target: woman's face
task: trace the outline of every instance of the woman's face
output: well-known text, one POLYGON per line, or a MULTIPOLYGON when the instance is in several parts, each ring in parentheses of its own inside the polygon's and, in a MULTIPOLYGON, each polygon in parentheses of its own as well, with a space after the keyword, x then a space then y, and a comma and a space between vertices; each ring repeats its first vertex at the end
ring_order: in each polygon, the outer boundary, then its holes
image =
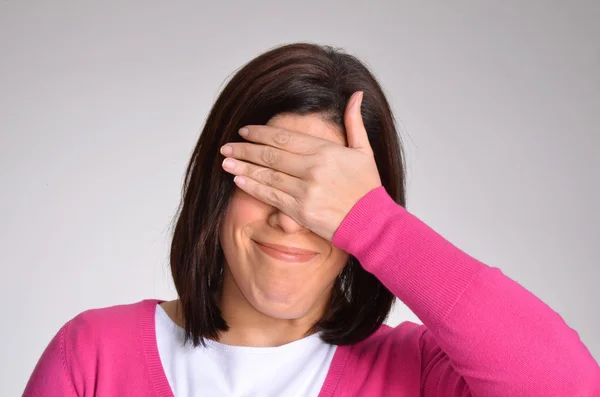
MULTIPOLYGON (((219 236, 226 260, 222 299, 237 301, 221 303, 234 305, 240 310, 253 309, 265 315, 278 319, 318 321, 326 309, 333 282, 348 260, 348 254, 294 221, 291 217, 235 187, 219 236), (287 259, 275 258, 262 249, 258 242, 298 248, 316 252, 315 256, 287 259)), ((325 139, 340 145, 347 145, 341 129, 323 120, 318 114, 309 115, 281 114, 272 118, 267 125, 288 129, 325 139)))

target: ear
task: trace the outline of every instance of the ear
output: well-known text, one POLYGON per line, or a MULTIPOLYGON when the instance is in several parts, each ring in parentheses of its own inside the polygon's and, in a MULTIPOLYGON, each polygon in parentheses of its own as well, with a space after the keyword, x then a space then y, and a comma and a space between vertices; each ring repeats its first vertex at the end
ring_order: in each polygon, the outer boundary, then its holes
POLYGON ((373 152, 369 142, 366 130, 363 123, 361 112, 361 106, 364 93, 361 91, 357 91, 350 98, 347 105, 344 116, 344 122, 346 130, 348 143, 348 147, 368 152, 373 152))

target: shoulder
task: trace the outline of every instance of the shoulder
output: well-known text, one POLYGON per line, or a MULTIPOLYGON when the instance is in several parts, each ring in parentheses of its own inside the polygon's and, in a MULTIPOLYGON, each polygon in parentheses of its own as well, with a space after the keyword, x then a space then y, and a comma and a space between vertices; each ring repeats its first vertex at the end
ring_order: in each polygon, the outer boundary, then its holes
POLYGON ((153 323, 156 306, 159 301, 154 299, 149 299, 138 302, 91 309, 81 312, 65 324, 62 330, 65 348, 75 349, 79 355, 84 351, 92 349, 97 352, 100 347, 117 347, 121 345, 126 346, 131 339, 139 340, 145 330, 149 330, 153 323))
POLYGON ((156 306, 159 301, 155 299, 147 299, 138 302, 126 304, 122 304, 99 308, 94 308, 86 310, 78 314, 68 322, 77 327, 83 327, 91 325, 96 326, 107 326, 114 325, 116 321, 119 325, 123 325, 133 321, 140 316, 146 311, 150 309, 155 310, 156 306))
POLYGON ((407 362, 419 363, 423 366, 431 365, 441 361, 447 361, 447 356, 439 345, 432 331, 426 325, 406 321, 393 328, 383 324, 372 336, 352 347, 360 357, 371 357, 378 360, 387 359, 397 364, 398 357, 402 357, 402 361, 407 362))
POLYGON ((376 332, 361 342, 348 346, 340 346, 339 353, 338 365, 343 368, 344 375, 340 383, 346 383, 354 385, 353 387, 374 387, 374 385, 385 385, 387 390, 408 390, 412 393, 419 393, 418 384, 414 381, 420 377, 422 360, 420 343, 423 336, 427 331, 424 325, 406 321, 394 327, 386 325, 381 325, 376 332))
POLYGON ((81 395, 87 389, 93 390, 98 386, 97 381, 99 374, 105 374, 103 386, 112 386, 111 382, 119 382, 125 374, 131 374, 136 370, 140 371, 141 366, 135 365, 125 368, 130 363, 141 362, 144 358, 143 347, 146 342, 150 344, 154 335, 153 328, 157 300, 145 300, 135 303, 87 310, 77 315, 61 327, 44 351, 34 369, 26 388, 24 395, 81 395), (53 394, 47 394, 50 390, 53 394))
POLYGON ((141 320, 142 317, 150 311, 155 310, 158 301, 154 299, 148 299, 133 303, 115 305, 106 307, 89 309, 78 314, 67 323, 70 328, 76 330, 86 330, 89 328, 100 329, 111 332, 111 329, 134 326, 136 322, 141 320))
POLYGON ((366 339, 355 345, 355 348, 362 350, 366 350, 387 348, 396 349, 411 346, 418 346, 422 338, 428 331, 427 327, 422 324, 418 324, 410 321, 406 321, 394 327, 384 324, 380 326, 378 330, 366 339))
POLYGON ((421 362, 424 340, 430 341, 428 335, 430 333, 425 325, 406 321, 394 327, 382 324, 377 331, 366 339, 350 347, 351 352, 350 355, 362 361, 368 361, 375 360, 381 363, 386 361, 395 362, 401 357, 402 361, 416 363, 421 362))

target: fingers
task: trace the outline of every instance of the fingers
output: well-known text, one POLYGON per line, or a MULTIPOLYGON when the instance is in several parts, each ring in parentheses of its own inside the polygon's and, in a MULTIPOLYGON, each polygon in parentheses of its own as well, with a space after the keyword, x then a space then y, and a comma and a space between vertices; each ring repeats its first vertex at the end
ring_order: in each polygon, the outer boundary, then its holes
POLYGON ((231 157, 249 162, 279 171, 295 177, 301 177, 306 173, 308 157, 297 154, 287 152, 283 150, 274 147, 244 142, 237 142, 224 145, 221 149, 221 154, 227 157, 231 157))
POLYGON ((230 158, 226 158, 222 163, 223 169, 233 175, 246 177, 267 187, 273 188, 278 191, 297 198, 302 194, 304 182, 298 178, 267 168, 248 163, 230 158))
POLYGON ((239 188, 248 194, 259 200, 272 206, 287 214, 293 218, 297 219, 292 215, 297 212, 297 200, 288 194, 269 186, 264 185, 246 176, 235 176, 234 181, 239 188))
POLYGON ((353 94, 347 105, 344 116, 344 121, 347 134, 348 143, 348 147, 362 150, 368 152, 373 152, 369 142, 367 132, 364 125, 361 113, 361 108, 363 96, 364 95, 362 91, 358 91, 353 94))
POLYGON ((324 139, 294 131, 284 129, 265 125, 251 125, 240 129, 240 135, 249 141, 271 146, 275 148, 282 149, 287 152, 305 155, 309 155, 314 154, 318 151, 319 147, 330 142, 324 139))

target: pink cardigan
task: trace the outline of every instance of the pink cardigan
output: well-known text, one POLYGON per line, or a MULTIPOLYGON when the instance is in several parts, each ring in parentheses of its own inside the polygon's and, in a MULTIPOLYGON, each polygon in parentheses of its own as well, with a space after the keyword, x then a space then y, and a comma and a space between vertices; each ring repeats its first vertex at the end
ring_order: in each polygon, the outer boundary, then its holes
MULTIPOLYGON (((487 266, 460 250, 392 200, 382 186, 366 194, 352 209, 334 235, 333 243, 356 257, 366 269, 374 274, 420 318, 424 325, 405 322, 394 328, 383 326, 369 338, 355 345, 338 347, 319 397, 345 396, 460 397, 600 397, 600 368, 578 336, 558 314, 527 290, 495 268, 487 266)), ((62 327, 42 355, 25 389, 24 396, 140 396, 173 397, 161 364, 156 343, 154 318, 157 300, 146 300, 138 303, 91 310, 81 313, 62 327)))

